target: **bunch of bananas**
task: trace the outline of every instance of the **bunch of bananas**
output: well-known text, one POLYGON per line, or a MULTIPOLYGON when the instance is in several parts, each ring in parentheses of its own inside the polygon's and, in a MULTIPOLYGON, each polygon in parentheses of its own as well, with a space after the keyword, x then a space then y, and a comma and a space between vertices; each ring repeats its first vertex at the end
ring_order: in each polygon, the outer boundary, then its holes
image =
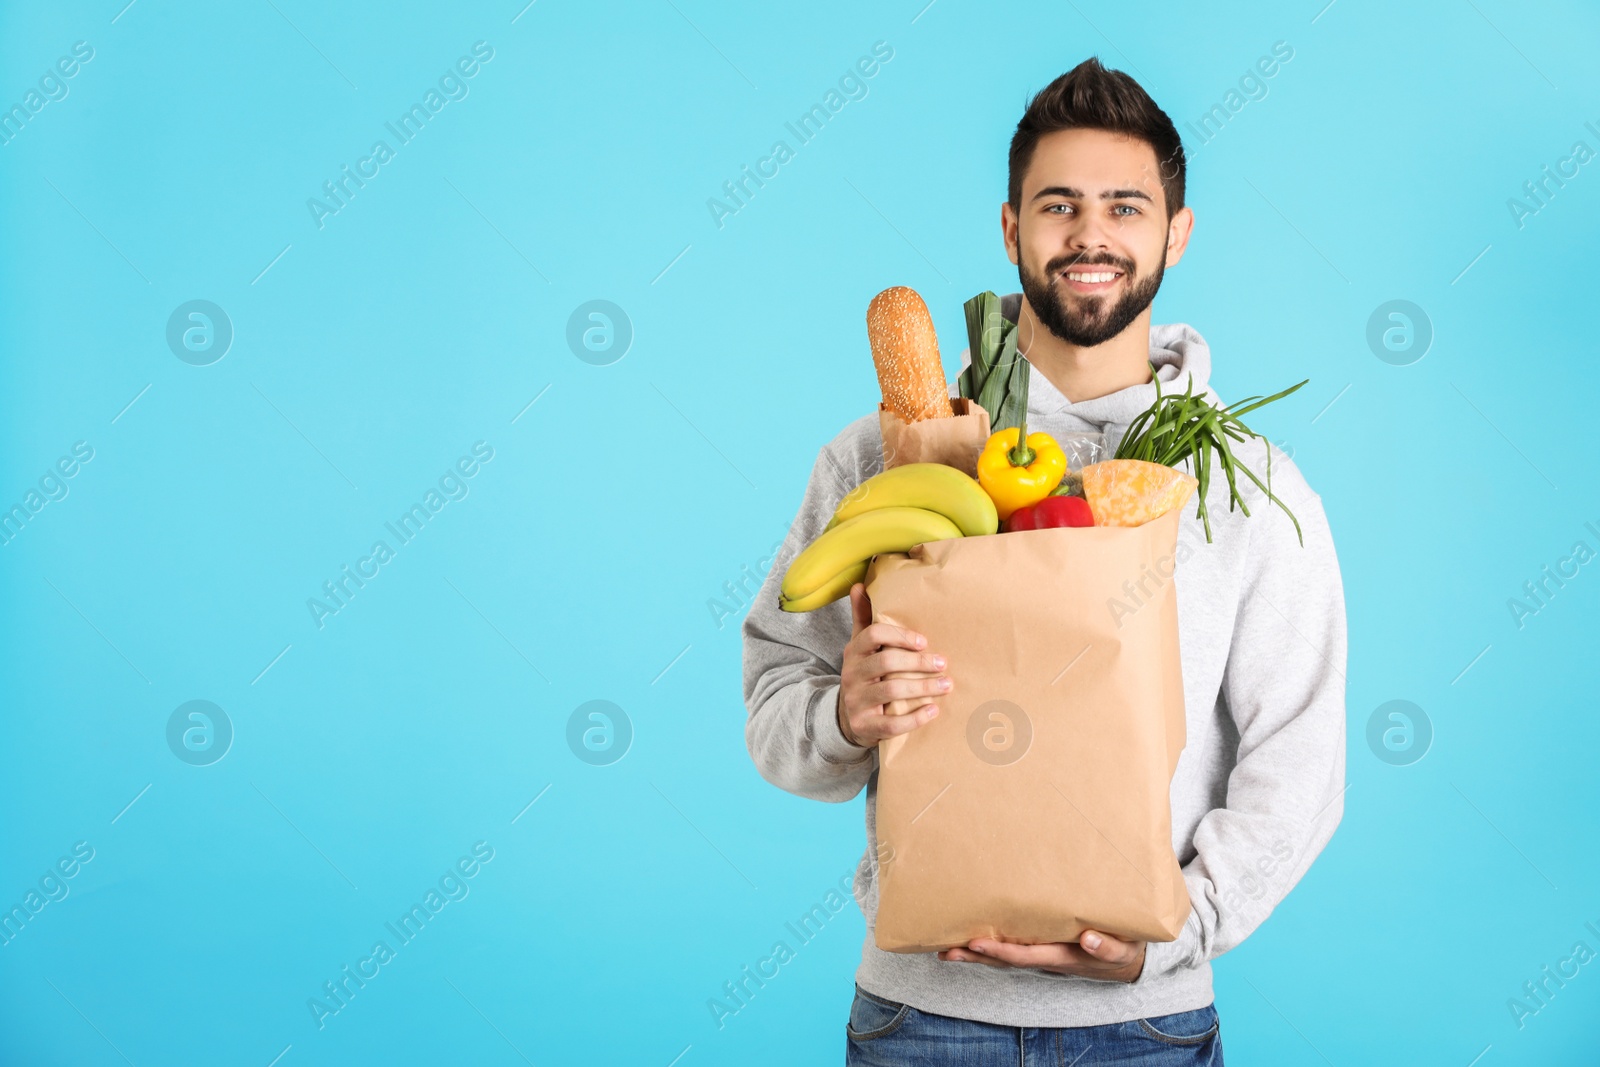
POLYGON ((921 543, 998 532, 996 505, 975 480, 955 467, 937 463, 914 463, 896 467, 868 479, 844 498, 822 534, 795 558, 782 581, 780 607, 787 612, 808 612, 846 596, 853 584, 862 580, 872 557, 881 553, 904 552, 921 543))

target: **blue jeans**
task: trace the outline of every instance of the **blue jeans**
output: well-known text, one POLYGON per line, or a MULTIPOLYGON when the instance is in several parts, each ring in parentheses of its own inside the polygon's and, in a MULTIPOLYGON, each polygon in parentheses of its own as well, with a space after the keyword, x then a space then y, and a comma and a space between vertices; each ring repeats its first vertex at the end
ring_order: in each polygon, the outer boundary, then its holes
POLYGON ((848 1022, 846 1064, 850 1067, 988 1067, 999 1064, 1020 1067, 1087 1067, 1110 1064, 1141 1067, 1224 1067, 1218 1015, 1214 1005, 1175 1014, 1097 1026, 1054 1028, 1011 1027, 953 1018, 926 1012, 870 994, 857 986, 848 1022))

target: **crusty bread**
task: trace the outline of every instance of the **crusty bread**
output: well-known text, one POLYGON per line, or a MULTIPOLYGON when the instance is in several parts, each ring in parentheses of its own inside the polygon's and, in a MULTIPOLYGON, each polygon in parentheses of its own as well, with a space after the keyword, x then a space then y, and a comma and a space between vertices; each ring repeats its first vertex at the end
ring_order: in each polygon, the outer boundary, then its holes
POLYGON ((873 298, 867 312, 868 335, 884 401, 887 407, 907 423, 930 418, 954 417, 940 358, 935 330, 925 303, 915 290, 902 286, 886 289, 873 298))

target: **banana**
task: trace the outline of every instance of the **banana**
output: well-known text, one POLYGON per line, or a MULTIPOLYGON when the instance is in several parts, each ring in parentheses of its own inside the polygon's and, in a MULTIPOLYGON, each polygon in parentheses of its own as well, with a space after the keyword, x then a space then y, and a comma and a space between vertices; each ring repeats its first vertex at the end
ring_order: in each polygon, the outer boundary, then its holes
POLYGON ((794 600, 780 599, 780 609, 789 612, 807 612, 826 605, 847 595, 854 584, 864 579, 868 566, 867 560, 846 567, 812 593, 794 600))
POLYGON ((902 506, 878 508, 845 520, 822 534, 794 559, 784 577, 781 588, 783 599, 794 602, 815 593, 847 567, 867 561, 878 553, 903 552, 920 543, 962 537, 961 529, 945 516, 926 509, 902 506))
POLYGON ((847 520, 870 511, 888 507, 916 507, 940 513, 957 525, 965 536, 992 534, 998 531, 998 518, 995 504, 978 482, 957 468, 941 463, 911 463, 889 469, 867 480, 846 495, 826 528, 830 530, 847 520))

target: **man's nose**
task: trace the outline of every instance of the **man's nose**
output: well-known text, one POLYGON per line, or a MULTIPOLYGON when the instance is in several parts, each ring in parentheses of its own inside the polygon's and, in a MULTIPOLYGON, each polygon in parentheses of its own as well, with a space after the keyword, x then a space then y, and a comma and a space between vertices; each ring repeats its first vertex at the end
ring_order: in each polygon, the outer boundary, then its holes
POLYGON ((1077 225, 1067 234, 1068 246, 1073 252, 1078 254, 1108 250, 1113 227, 1109 220, 1091 214, 1080 216, 1077 225))

